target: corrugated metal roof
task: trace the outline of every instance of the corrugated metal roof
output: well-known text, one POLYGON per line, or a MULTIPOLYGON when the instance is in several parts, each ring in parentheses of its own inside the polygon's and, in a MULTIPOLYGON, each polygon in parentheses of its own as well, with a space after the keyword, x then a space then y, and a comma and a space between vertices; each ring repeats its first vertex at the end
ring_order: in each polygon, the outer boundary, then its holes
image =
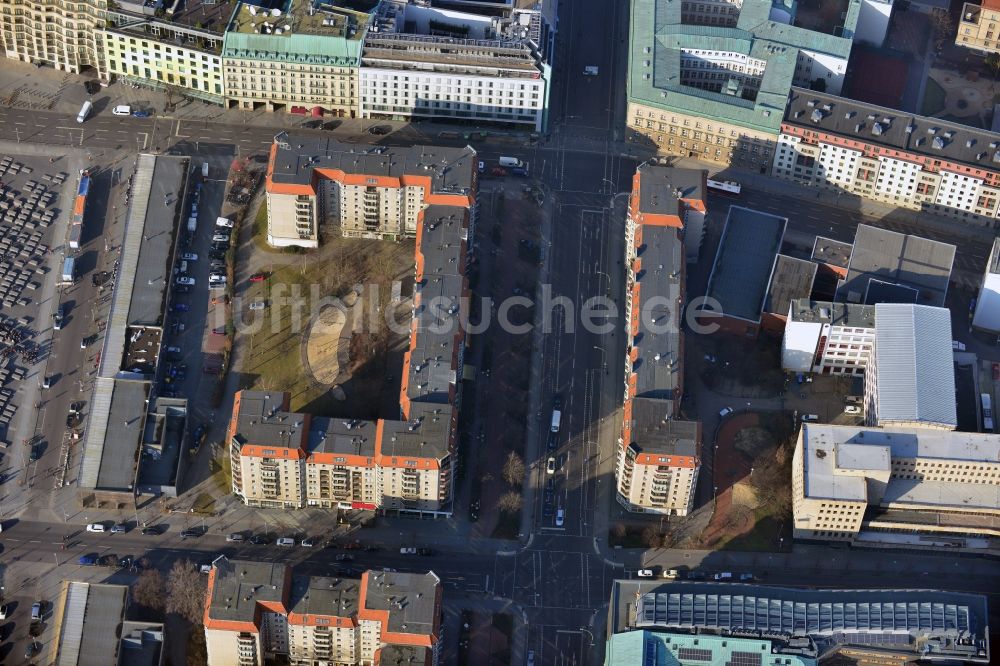
POLYGON ((78 582, 69 582, 67 588, 58 647, 57 666, 74 666, 79 663, 85 613, 89 589, 89 584, 78 582))
POLYGON ((876 335, 875 358, 877 373, 877 418, 879 423, 894 422, 924 422, 956 427, 957 422, 950 313, 947 309, 921 305, 884 303, 876 305, 876 335))
POLYGON ((91 401, 88 427, 84 442, 83 455, 78 483, 81 488, 96 488, 104 449, 114 387, 114 379, 99 377, 96 381, 91 397, 91 401))

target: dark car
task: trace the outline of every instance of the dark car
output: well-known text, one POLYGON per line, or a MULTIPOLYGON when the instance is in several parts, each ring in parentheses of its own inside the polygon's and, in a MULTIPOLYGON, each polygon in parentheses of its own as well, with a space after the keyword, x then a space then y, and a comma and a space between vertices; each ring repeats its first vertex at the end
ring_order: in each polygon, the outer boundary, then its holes
POLYGON ((186 294, 190 293, 190 287, 187 285, 176 285, 174 288, 174 292, 178 294, 186 294))
POLYGON ((354 560, 354 557, 351 555, 346 553, 342 553, 337 555, 334 559, 339 562, 349 562, 354 560))
POLYGON ((146 118, 152 115, 150 111, 144 110, 137 110, 132 112, 133 117, 140 118, 146 118))
POLYGON ((158 535, 162 534, 163 530, 162 526, 155 525, 153 526, 146 526, 141 529, 141 534, 146 535, 158 535))
POLYGON ((264 535, 257 534, 253 536, 249 540, 251 544, 258 545, 265 545, 270 543, 270 539, 264 535))
POLYGON ((86 554, 78 557, 78 564, 82 566, 92 566, 96 564, 98 560, 98 556, 95 554, 86 554))
POLYGON ((547 450, 555 450, 558 445, 557 441, 558 433, 550 432, 547 439, 547 450))
POLYGON ((181 531, 180 535, 182 539, 185 538, 195 538, 200 536, 201 534, 200 530, 192 528, 188 528, 181 531))
POLYGON ((436 555, 436 551, 431 548, 417 548, 417 554, 421 556, 432 556, 436 555))
POLYGON ((185 303, 174 303, 172 309, 176 312, 187 312, 190 310, 190 306, 185 303))
POLYGON ((24 658, 29 659, 39 653, 40 649, 40 644, 34 641, 30 642, 25 649, 24 658))
POLYGON ((389 134, 391 131, 391 127, 386 125, 378 125, 370 127, 367 131, 372 135, 381 136, 389 134))

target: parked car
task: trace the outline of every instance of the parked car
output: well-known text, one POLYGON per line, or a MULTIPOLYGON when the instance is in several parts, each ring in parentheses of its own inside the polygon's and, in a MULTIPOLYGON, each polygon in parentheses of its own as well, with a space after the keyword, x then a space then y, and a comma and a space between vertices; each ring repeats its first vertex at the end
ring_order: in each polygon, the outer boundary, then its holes
POLYGON ((195 279, 187 276, 183 276, 176 278, 176 285, 191 286, 195 285, 195 279))
POLYGON ((564 523, 565 513, 564 509, 561 508, 557 510, 555 520, 555 525, 558 527, 562 527, 564 523))
POLYGON ((212 243, 228 243, 230 239, 228 234, 214 234, 212 237, 212 243))
POLYGON ((295 539, 288 537, 282 537, 277 539, 276 545, 284 547, 289 547, 295 545, 295 539))
POLYGON ((301 539, 300 546, 304 547, 308 547, 310 548, 315 546, 315 540, 310 537, 301 539))
POLYGON ((179 285, 175 287, 174 292, 177 294, 186 294, 190 292, 190 286, 186 285, 179 285))
POLYGON ((152 112, 145 110, 136 110, 132 112, 132 116, 138 118, 146 118, 151 116, 152 112))
POLYGON ((216 224, 217 227, 228 228, 233 228, 234 224, 232 220, 224 217, 217 217, 216 224))
POLYGON ((236 543, 243 542, 245 537, 240 533, 232 533, 226 536, 226 541, 231 543, 236 542, 236 543))
POLYGON ((638 577, 653 577, 654 573, 651 569, 640 569, 636 572, 638 577))
POLYGON ((188 528, 181 531, 180 535, 182 539, 189 538, 194 538, 200 536, 200 531, 192 528, 188 528))
POLYGON ((163 527, 158 525, 153 526, 146 526, 141 529, 141 535, 160 535, 163 531, 163 527))
POLYGON ((31 611, 31 620, 35 621, 41 619, 43 610, 43 604, 40 600, 32 604, 31 611))
POLYGON ((741 573, 739 576, 739 580, 742 582, 751 582, 755 580, 755 577, 753 573, 741 573))
POLYGON ((265 535, 258 534, 250 537, 250 543, 256 545, 265 545, 270 543, 270 539, 265 535))
POLYGON ((850 414, 861 414, 862 411, 860 406, 856 405, 846 405, 844 411, 845 413, 850 414))
POLYGON ((93 523, 87 525, 86 530, 87 532, 96 533, 104 533, 106 530, 104 524, 100 523, 93 523))
POLYGON ((182 253, 182 259, 188 261, 198 261, 198 254, 189 252, 182 253))
POLYGON ((556 461, 555 457, 550 456, 547 461, 546 466, 546 474, 554 474, 556 470, 556 461))
POLYGON ((720 418, 724 418, 732 413, 733 413, 733 409, 730 407, 724 407, 719 413, 720 418))
POLYGON ((268 276, 268 274, 264 272, 257 272, 249 277, 250 282, 262 282, 266 280, 268 276))
POLYGON ((164 350, 165 352, 175 354, 180 354, 182 350, 181 349, 180 347, 174 346, 167 346, 164 350))
POLYGON ((254 301, 249 304, 249 310, 264 310, 267 306, 266 301, 254 301))
POLYGON ((3 620, 7 618, 9 611, 9 607, 6 603, 0 606, 0 620, 3 620))
POLYGON ((413 547, 401 547, 400 550, 400 554, 407 555, 414 555, 418 553, 417 548, 413 547))
POLYGON ((126 525, 120 523, 112 526, 110 533, 115 534, 127 533, 128 529, 126 525))

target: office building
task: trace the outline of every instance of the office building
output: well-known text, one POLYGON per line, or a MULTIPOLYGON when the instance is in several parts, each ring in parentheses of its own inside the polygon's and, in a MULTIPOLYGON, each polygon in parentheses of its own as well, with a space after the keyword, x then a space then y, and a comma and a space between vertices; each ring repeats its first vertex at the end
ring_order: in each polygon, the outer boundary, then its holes
POLYGON ((817 10, 803 3, 746 0, 742 2, 653 0, 639 0, 631 4, 627 123, 629 140, 652 145, 666 153, 763 171, 770 165, 790 89, 794 85, 820 88, 838 95, 842 85, 862 2, 844 2, 833 23, 817 15, 817 10))
POLYGON ((272 145, 266 180, 268 229, 268 243, 275 247, 319 247, 321 225, 329 227, 341 236, 392 239, 416 236, 420 221, 430 216, 428 207, 437 206, 473 209, 477 175, 475 152, 470 148, 452 148, 429 146, 395 147, 372 147, 301 136, 291 139, 282 132, 272 145))
POLYGON ((1000 204, 1000 138, 994 133, 934 118, 919 116, 803 88, 792 88, 785 108, 771 172, 774 176, 848 195, 884 202, 898 207, 925 211, 996 229, 1000 204))
POLYGON ((130 591, 127 585, 89 583, 65 580, 61 584, 59 597, 53 605, 51 639, 41 662, 53 666, 92 666, 100 664, 115 664, 119 666, 158 666, 163 663, 164 628, 161 623, 126 621, 130 591))
POLYGON ((678 666, 694 663, 710 665, 723 665, 752 664, 756 666, 817 666, 818 659, 780 650, 776 641, 756 638, 739 638, 706 634, 697 635, 678 632, 639 629, 611 635, 605 645, 605 666, 633 666, 639 664, 674 664, 678 666))
POLYGON ((972 321, 973 328, 989 333, 1000 334, 1000 237, 994 242, 975 303, 972 321))
POLYGON ((356 117, 358 107, 358 70, 362 39, 368 27, 370 14, 362 10, 367 4, 330 1, 290 0, 282 10, 267 10, 250 3, 241 3, 233 15, 222 48, 222 62, 226 104, 230 107, 291 112, 316 116, 356 117))
POLYGON ((105 0, 91 0, 87 2, 78 2, 74 0, 20 0, 0 3, 0 46, 5 57, 30 63, 49 65, 59 70, 75 73, 83 73, 91 70, 100 73, 99 44, 97 37, 98 28, 104 24, 109 3, 105 0))
POLYGON ((730 206, 708 284, 706 309, 715 311, 717 315, 711 320, 724 332, 753 337, 759 330, 765 305, 773 294, 779 299, 802 294, 802 283, 808 280, 809 273, 802 273, 802 278, 793 276, 787 285, 781 285, 782 291, 787 287, 787 297, 772 293, 773 277, 787 224, 786 218, 738 206, 730 206))
POLYGON ((1000 435, 954 432, 928 428, 880 428, 803 424, 796 443, 792 470, 793 534, 794 538, 856 542, 885 542, 900 545, 967 546, 966 540, 999 537, 1000 494, 1000 435))
POLYGON ((206 0, 179 0, 164 9, 162 2, 145 2, 141 0, 117 0, 109 5, 105 22, 95 32, 102 59, 102 71, 105 77, 113 77, 154 89, 178 93, 173 102, 179 102, 182 95, 221 105, 224 93, 221 60, 222 41, 234 7, 228 3, 219 3, 206 0))
POLYGON ((793 665, 840 658, 862 663, 899 664, 914 661, 978 664, 990 664, 988 609, 985 595, 918 589, 831 589, 787 588, 747 584, 680 581, 670 582, 638 579, 614 581, 610 600, 607 633, 610 639, 637 633, 660 634, 664 651, 655 654, 666 659, 655 663, 688 663, 793 665), (730 652, 729 640, 735 640, 740 649, 730 652), (734 657, 731 662, 716 658, 728 653, 734 657))
POLYGON ((360 113, 363 118, 406 120, 430 117, 468 121, 500 123, 524 127, 540 133, 545 127, 551 71, 536 43, 532 39, 532 20, 541 21, 541 16, 535 12, 504 13, 498 16, 444 8, 410 0, 386 0, 380 4, 364 41, 360 74, 360 113))
POLYGON ((790 302, 782 343, 782 368, 787 371, 802 373, 817 373, 839 375, 863 375, 869 364, 875 340, 875 306, 800 299, 790 302))
POLYGON ((322 663, 368 666, 402 663, 424 666, 438 665, 441 638, 442 590, 439 578, 432 572, 422 574, 367 570, 357 579, 296 574, 291 567, 280 563, 234 560, 221 556, 214 561, 209 576, 203 621, 209 666, 260 666, 277 658, 295 665, 322 663))
POLYGON ((643 164, 634 176, 626 227, 626 262, 628 269, 625 314, 626 325, 624 423, 616 460, 617 499, 627 510, 670 515, 686 515, 692 508, 700 461, 701 423, 679 420, 678 412, 683 391, 683 337, 680 324, 684 303, 685 254, 681 234, 689 221, 699 229, 706 212, 705 202, 706 172, 698 170, 676 169, 643 164))
POLYGON ((871 360, 865 373, 865 398, 864 411, 866 424, 888 427, 923 427, 955 430, 957 422, 950 313, 948 309, 909 304, 880 303, 875 306, 875 341, 871 360))
POLYGON ((981 0, 980 5, 968 2, 963 4, 955 41, 955 45, 967 47, 984 54, 995 53, 1000 53, 1000 0, 981 0))

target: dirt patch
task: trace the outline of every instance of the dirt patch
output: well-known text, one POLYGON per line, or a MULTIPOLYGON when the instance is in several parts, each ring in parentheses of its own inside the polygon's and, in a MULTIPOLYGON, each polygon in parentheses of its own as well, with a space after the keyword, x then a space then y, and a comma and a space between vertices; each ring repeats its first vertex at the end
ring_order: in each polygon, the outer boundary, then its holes
POLYGON ((306 352, 308 365, 316 381, 325 384, 334 385, 343 371, 347 370, 350 360, 350 345, 356 314, 353 308, 358 299, 358 294, 352 290, 343 300, 344 308, 331 305, 324 308, 314 318, 307 335, 306 352))
POLYGON ((772 436, 765 428, 758 426, 750 426, 742 429, 737 432, 733 440, 733 446, 742 454, 751 458, 755 458, 769 448, 774 447, 774 441, 772 436))
POLYGON ((738 506, 747 507, 751 509, 756 509, 759 504, 756 491, 749 483, 739 482, 732 487, 732 502, 734 506, 738 506))

